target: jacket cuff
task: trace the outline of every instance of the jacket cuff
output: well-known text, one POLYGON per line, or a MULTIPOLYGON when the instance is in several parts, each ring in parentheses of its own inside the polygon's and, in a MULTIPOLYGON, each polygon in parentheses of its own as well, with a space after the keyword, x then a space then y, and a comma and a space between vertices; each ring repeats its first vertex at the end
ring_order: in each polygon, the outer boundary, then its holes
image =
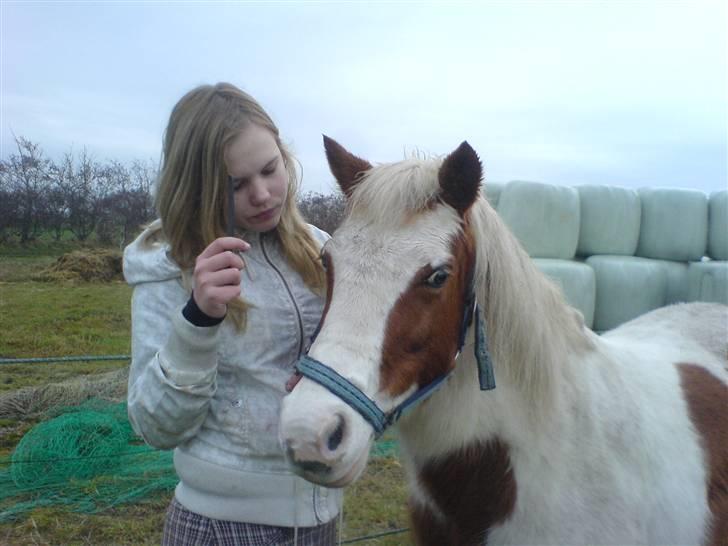
POLYGON ((217 367, 217 354, 220 326, 196 326, 186 320, 181 311, 173 314, 172 322, 173 327, 166 345, 160 352, 160 363, 164 372, 173 383, 180 386, 190 386, 211 382, 214 378, 217 367))
POLYGON ((191 323, 196 326, 207 327, 218 325, 224 320, 224 317, 217 318, 209 316, 201 310, 194 299, 194 291, 182 311, 183 316, 191 323))

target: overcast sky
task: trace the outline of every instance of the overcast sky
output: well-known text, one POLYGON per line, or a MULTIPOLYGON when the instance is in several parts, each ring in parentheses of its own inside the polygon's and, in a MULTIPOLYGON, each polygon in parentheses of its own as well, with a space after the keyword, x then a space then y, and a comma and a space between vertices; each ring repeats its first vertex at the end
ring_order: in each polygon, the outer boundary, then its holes
POLYGON ((375 163, 399 160, 413 151, 445 155, 465 139, 479 152, 486 169, 486 181, 532 180, 562 184, 602 183, 633 187, 650 186, 696 188, 707 191, 726 188, 726 1, 665 1, 413 2, 38 2, 1 0, 1 156, 15 152, 13 133, 39 143, 51 158, 86 146, 97 160, 159 159, 162 134, 172 106, 187 91, 198 84, 229 80, 255 96, 271 114, 304 167, 303 190, 327 193, 334 187, 323 154, 321 133, 331 136, 353 152, 375 163))

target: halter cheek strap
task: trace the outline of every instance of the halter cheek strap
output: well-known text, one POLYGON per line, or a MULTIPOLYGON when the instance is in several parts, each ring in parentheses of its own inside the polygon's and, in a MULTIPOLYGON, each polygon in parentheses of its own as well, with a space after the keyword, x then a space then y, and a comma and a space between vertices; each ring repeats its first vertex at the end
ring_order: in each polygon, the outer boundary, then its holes
MULTIPOLYGON (((303 355, 296 365, 297 372, 321 385, 359 413, 373 427, 376 439, 403 415, 437 391, 451 375, 452 371, 446 373, 418 390, 389 412, 383 412, 374 401, 348 380, 323 363, 307 355, 303 355)), ((480 308, 473 302, 467 301, 457 358, 464 344, 466 332, 475 320, 475 338, 474 351, 478 369, 480 390, 491 390, 495 388, 494 374, 491 359, 488 351, 484 320, 480 308)))
POLYGON ((475 322, 475 336, 474 353, 478 369, 479 383, 481 391, 492 390, 496 388, 493 365, 488 347, 486 331, 486 322, 483 316, 482 309, 476 304, 474 308, 475 322))

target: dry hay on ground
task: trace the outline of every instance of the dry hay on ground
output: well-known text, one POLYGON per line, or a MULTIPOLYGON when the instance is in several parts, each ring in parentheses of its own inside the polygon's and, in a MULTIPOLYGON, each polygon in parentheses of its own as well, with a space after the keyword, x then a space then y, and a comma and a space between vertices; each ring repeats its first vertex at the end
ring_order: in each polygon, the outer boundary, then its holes
POLYGON ((121 251, 105 249, 85 249, 70 252, 59 257, 56 262, 34 276, 34 280, 43 281, 68 281, 105 282, 123 279, 122 272, 122 256, 121 251))
POLYGON ((128 373, 128 366, 111 372, 86 376, 58 383, 53 383, 37 387, 25 387, 18 390, 0 395, 0 418, 13 419, 27 419, 45 412, 51 408, 78 405, 91 398, 98 398, 115 402, 126 400, 128 373))

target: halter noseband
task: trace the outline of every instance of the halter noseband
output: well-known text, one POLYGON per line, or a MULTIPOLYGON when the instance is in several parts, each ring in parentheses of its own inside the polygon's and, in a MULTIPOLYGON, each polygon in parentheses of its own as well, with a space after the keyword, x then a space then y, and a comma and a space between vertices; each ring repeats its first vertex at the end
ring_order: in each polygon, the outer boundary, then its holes
MULTIPOLYGON (((452 369, 418 390, 389 412, 383 412, 375 402, 358 388, 327 365, 307 355, 302 356, 295 366, 298 373, 318 383, 358 412, 373 427, 376 439, 390 426, 400 419, 402 415, 433 394, 450 377, 452 369)), ((465 301, 463 316, 460 330, 458 351, 455 357, 457 360, 464 345, 468 329, 474 322, 475 330, 474 352, 478 368, 480 390, 491 390, 495 388, 495 382, 492 362, 488 351, 484 317, 475 299, 475 295, 471 282, 471 289, 465 301)))

